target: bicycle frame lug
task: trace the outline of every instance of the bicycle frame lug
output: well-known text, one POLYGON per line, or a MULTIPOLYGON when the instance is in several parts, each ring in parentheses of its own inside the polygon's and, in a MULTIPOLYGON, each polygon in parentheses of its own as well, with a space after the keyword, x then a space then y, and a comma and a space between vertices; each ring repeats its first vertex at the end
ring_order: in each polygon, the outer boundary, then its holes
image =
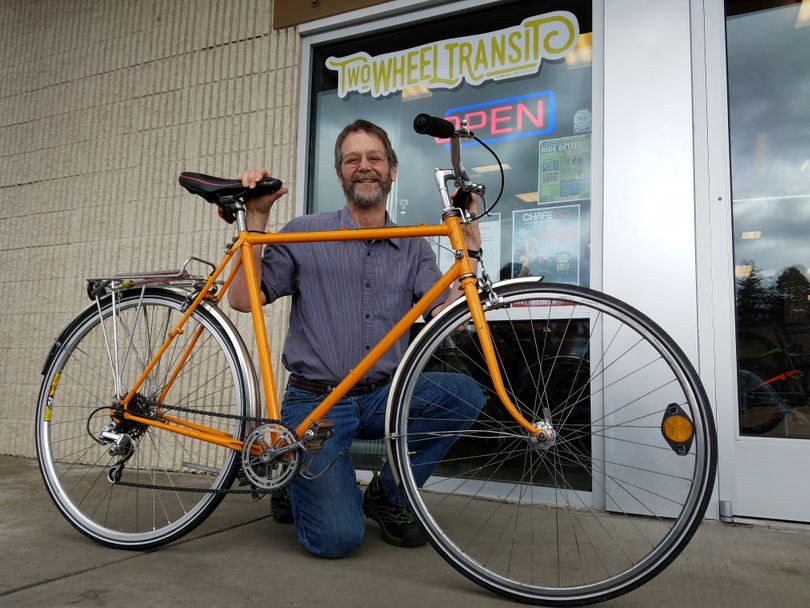
POLYGON ((451 206, 451 207, 443 209, 441 217, 443 221, 450 217, 457 217, 463 220, 462 211, 460 208, 451 206))

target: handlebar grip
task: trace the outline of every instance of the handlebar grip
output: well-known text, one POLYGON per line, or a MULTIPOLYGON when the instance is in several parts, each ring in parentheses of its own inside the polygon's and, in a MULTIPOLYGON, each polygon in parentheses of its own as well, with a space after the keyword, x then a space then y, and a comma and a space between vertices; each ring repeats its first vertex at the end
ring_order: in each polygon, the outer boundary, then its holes
POLYGON ((454 124, 442 118, 429 115, 425 113, 420 113, 415 118, 413 124, 414 130, 418 133, 444 139, 452 137, 456 134, 456 129, 454 124))

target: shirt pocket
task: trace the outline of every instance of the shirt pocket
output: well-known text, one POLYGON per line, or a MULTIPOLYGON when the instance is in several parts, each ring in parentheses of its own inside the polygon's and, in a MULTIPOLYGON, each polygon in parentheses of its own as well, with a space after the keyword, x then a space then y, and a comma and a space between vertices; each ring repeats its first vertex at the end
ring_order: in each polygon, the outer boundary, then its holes
POLYGON ((380 317, 386 320, 395 322, 401 319, 413 305, 413 287, 407 279, 404 280, 400 277, 386 277, 382 283, 382 291, 380 295, 381 308, 379 311, 380 317))

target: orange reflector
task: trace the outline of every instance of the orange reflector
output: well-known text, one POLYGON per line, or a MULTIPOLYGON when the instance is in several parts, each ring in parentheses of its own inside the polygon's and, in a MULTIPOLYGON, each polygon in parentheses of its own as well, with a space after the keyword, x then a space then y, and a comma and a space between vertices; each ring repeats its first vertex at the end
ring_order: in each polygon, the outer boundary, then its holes
POLYGON ((682 456, 688 454, 691 448, 694 436, 694 425, 684 409, 675 403, 671 403, 665 408, 660 428, 664 439, 673 451, 682 456))
POLYGON ((691 421, 683 415, 673 415, 663 421, 662 430, 666 438, 673 443, 686 443, 692 436, 694 430, 691 421))

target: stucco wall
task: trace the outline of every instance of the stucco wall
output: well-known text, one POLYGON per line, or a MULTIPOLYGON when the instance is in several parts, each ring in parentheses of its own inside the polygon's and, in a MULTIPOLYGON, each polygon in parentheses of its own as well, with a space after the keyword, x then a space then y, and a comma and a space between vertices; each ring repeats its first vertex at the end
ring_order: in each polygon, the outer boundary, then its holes
MULTIPOLYGON (((33 456, 34 410, 41 377, 40 370, 55 335, 87 303, 84 277, 178 267, 188 255, 217 260, 234 230, 220 221, 212 207, 181 189, 175 180, 183 169, 231 177, 244 167, 263 165, 288 183, 294 175, 300 40, 294 28, 277 31, 271 29, 272 2, 266 0, 146 0, 138 2, 95 0, 6 0, 0 4, 0 287, 4 298, 0 311, 0 453, 33 456)), ((268 330, 276 368, 287 315, 284 303, 269 310, 268 330)), ((273 210, 271 229, 280 226, 293 215, 294 192, 273 210)), ((251 335, 247 317, 232 312, 244 334, 251 335)))

